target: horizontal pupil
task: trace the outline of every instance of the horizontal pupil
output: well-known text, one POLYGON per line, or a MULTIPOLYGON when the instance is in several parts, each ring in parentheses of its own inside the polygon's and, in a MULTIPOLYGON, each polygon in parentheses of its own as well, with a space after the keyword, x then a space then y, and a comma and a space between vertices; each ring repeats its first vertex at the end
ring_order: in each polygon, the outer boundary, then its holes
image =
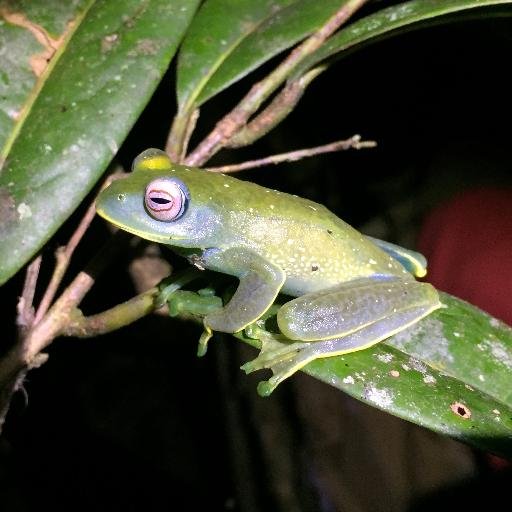
POLYGON ((156 198, 150 198, 152 202, 159 204, 163 204, 162 205, 171 203, 172 201, 168 199, 159 197, 154 197, 156 198))

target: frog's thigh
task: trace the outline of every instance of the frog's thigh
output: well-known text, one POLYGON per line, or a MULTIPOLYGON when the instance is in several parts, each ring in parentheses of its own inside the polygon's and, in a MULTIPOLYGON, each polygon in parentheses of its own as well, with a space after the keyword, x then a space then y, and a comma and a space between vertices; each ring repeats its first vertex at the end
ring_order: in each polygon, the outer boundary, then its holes
MULTIPOLYGON (((437 292, 430 284, 399 278, 378 279, 372 278, 362 278, 338 285, 325 291, 312 293, 302 296, 287 303, 279 310, 277 319, 280 330, 291 339, 305 341, 314 341, 345 337, 347 351, 365 347, 384 339, 412 324, 441 306, 437 292)), ((336 340, 340 348, 344 340, 336 340)))
POLYGON ((238 288, 231 299, 220 311, 207 315, 204 320, 204 325, 212 330, 231 333, 239 331, 255 321, 272 305, 284 282, 286 277, 283 270, 252 251, 244 248, 235 248, 222 251, 213 251, 205 255, 204 259, 209 268, 233 275, 238 275, 240 282, 238 288))

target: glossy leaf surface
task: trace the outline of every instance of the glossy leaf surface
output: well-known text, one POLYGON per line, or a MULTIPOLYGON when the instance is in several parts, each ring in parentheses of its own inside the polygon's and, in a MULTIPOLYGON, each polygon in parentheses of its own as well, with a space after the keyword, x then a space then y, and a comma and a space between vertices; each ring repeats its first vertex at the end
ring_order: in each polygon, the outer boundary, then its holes
POLYGON ((201 104, 279 53, 293 45, 320 27, 343 4, 338 0, 266 0, 259 1, 249 0, 210 0, 204 3, 190 28, 180 53, 178 67, 177 93, 180 109, 189 110, 201 104))
POLYGON ((478 309, 444 293, 441 300, 446 306, 404 331, 369 349, 339 357, 327 358, 312 362, 304 370, 311 375, 338 388, 371 405, 440 433, 454 437, 484 449, 512 457, 512 396, 510 384, 512 375, 512 329, 478 309))
MULTIPOLYGON (((343 355, 318 359, 305 366, 302 371, 351 395, 361 401, 441 434, 456 438, 480 448, 508 457, 512 457, 512 394, 510 390, 510 381, 512 373, 512 328, 473 306, 450 295, 442 293, 441 299, 444 306, 407 329, 370 348, 343 355)), ((167 297, 171 310, 187 317, 190 313, 199 319, 220 307, 219 296, 177 291, 167 297)), ((275 318, 282 302, 280 298, 264 316, 264 325, 278 333, 275 318)), ((240 331, 233 335, 258 350, 261 343, 240 331)))
POLYGON ((1 14, 0 37, 2 53, 9 57, 1 59, 0 72, 2 92, 0 140, 2 148, 0 154, 3 164, 0 175, 0 284, 4 282, 33 256, 77 206, 99 178, 149 99, 167 68, 196 9, 199 0, 160 0, 112 2, 106 0, 74 2, 33 0, 0 3, 1 14))
POLYGON ((340 56, 357 46, 369 43, 404 31, 422 27, 427 23, 456 20, 455 14, 461 16, 470 13, 484 15, 486 11, 482 8, 494 6, 503 6, 507 10, 499 13, 501 15, 512 14, 512 0, 412 0, 376 12, 349 24, 333 36, 316 52, 302 62, 296 70, 295 75, 299 75, 328 58, 334 56, 340 56))

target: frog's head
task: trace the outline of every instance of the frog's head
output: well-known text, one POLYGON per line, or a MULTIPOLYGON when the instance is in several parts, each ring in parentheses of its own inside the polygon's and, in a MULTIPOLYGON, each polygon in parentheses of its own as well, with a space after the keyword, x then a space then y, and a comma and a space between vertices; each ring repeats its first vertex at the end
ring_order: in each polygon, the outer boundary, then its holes
POLYGON ((207 171, 173 165, 166 153, 156 149, 148 149, 139 155, 133 163, 132 172, 127 178, 116 180, 100 193, 96 205, 97 213, 118 227, 141 237, 155 242, 182 247, 206 247, 211 245, 216 233, 222 226, 218 211, 206 199, 208 184, 207 171))

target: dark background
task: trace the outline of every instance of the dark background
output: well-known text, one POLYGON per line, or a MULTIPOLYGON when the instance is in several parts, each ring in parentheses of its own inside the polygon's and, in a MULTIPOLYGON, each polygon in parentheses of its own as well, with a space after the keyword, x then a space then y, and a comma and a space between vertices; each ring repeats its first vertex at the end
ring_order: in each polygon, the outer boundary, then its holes
MULTIPOLYGON (((0 442, 0 511, 34 511, 43 508, 74 510, 173 510, 192 509, 256 511, 265 510, 377 511, 439 509, 455 504, 470 510, 477 506, 477 493, 491 493, 496 503, 511 480, 507 469, 485 455, 372 409, 304 375, 293 376, 266 400, 256 397, 255 386, 260 376, 243 377, 237 367, 255 354, 227 338, 213 342, 205 359, 195 358, 199 326, 159 317, 150 317, 118 332, 90 340, 59 339, 49 348, 49 362, 28 376, 23 393, 17 393, 0 442)), ((461 190, 483 185, 510 187, 510 56, 512 48, 511 18, 464 20, 400 35, 364 48, 338 62, 313 83, 295 111, 277 129, 249 149, 220 153, 210 164, 230 163, 325 143, 359 133, 380 143, 377 149, 333 154, 246 173, 240 177, 321 202, 352 224, 369 233, 412 246, 427 212, 461 190)), ((120 160, 127 165, 145 147, 162 146, 174 107, 170 94, 175 76, 170 72, 120 151, 120 160)), ((128 251, 91 292, 84 303, 85 313, 98 312, 135 294, 126 269, 132 254, 128 251)), ((2 346, 14 338, 15 303, 24 279, 21 273, 0 290, 2 310, 2 346)), ((199 133, 205 133, 250 85, 247 80, 209 102, 202 111, 199 133)), ((103 222, 97 220, 84 240, 72 267, 78 271, 109 234, 103 222)), ((44 251, 45 263, 49 268, 54 248, 66 240, 79 218, 77 213, 44 251)))

